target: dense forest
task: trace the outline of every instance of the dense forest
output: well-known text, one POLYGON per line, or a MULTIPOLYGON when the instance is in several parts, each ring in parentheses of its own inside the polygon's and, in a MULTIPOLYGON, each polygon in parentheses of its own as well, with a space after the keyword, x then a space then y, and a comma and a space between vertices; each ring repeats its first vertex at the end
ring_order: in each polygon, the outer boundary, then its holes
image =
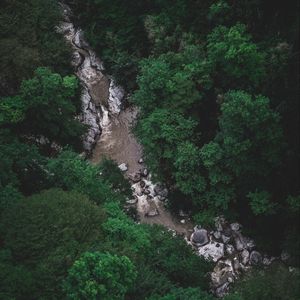
MULTIPOLYGON (((230 221, 239 221, 248 235, 254 238, 259 248, 271 255, 279 256, 283 251, 289 253, 288 264, 274 263, 268 268, 254 268, 235 284, 224 300, 284 299, 291 300, 300 298, 299 279, 300 250, 299 219, 300 208, 299 165, 299 3, 295 0, 280 2, 257 0, 126 0, 65 0, 73 11, 72 22, 82 28, 89 43, 104 62, 106 72, 125 88, 129 96, 126 105, 135 105, 140 109, 134 133, 143 147, 145 162, 156 180, 165 183, 169 190, 168 207, 171 211, 188 210, 195 225, 213 226, 215 217, 223 215, 230 221)), ((217 298, 210 293, 209 276, 213 264, 194 253, 182 238, 157 225, 139 224, 123 207, 131 195, 130 184, 122 175, 116 163, 106 160, 95 166, 82 156, 82 136, 88 128, 77 119, 81 109, 80 96, 81 86, 71 66, 72 49, 56 28, 63 19, 60 3, 55 0, 2 0, 0 6, 0 58, 1 62, 0 79, 0 300, 46 299, 157 300, 212 300, 217 298)))

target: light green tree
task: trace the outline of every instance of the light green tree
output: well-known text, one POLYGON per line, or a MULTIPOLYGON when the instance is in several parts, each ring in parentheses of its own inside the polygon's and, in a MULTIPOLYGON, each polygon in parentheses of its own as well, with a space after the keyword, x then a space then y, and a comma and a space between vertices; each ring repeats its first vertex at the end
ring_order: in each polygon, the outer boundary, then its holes
POLYGON ((128 257, 113 255, 108 253, 94 252, 86 252, 76 261, 69 271, 68 276, 64 284, 64 289, 67 295, 68 299, 81 300, 85 299, 88 300, 96 300, 100 299, 107 300, 122 300, 127 292, 135 281, 137 274, 134 266, 128 257))

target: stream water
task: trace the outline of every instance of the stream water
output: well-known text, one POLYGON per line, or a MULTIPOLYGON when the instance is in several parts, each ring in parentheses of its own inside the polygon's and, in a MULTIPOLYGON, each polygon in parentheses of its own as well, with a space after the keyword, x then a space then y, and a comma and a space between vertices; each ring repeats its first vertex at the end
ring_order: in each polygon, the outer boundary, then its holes
POLYGON ((122 104, 124 97, 124 90, 113 81, 109 76, 105 75, 102 62, 96 55, 84 38, 83 32, 74 26, 70 19, 72 13, 68 6, 62 4, 64 20, 56 29, 63 34, 72 47, 73 51, 72 65, 74 66, 75 73, 82 85, 82 113, 80 117, 81 121, 90 127, 83 141, 84 148, 90 155, 90 163, 97 164, 104 158, 109 158, 123 166, 124 175, 130 180, 132 187, 132 198, 127 203, 136 207, 141 223, 160 224, 177 234, 183 235, 188 243, 193 247, 198 254, 216 262, 215 268, 211 274, 212 290, 217 296, 224 296, 232 282, 244 271, 257 264, 269 265, 276 258, 269 258, 256 251, 254 241, 241 235, 241 225, 237 223, 228 224, 223 218, 218 218, 216 222, 216 228, 213 232, 202 228, 194 228, 187 215, 174 216, 166 209, 164 204, 167 200, 168 190, 160 184, 154 184, 148 171, 142 160, 143 154, 142 148, 131 131, 138 114, 138 109, 133 106, 124 108, 122 104))

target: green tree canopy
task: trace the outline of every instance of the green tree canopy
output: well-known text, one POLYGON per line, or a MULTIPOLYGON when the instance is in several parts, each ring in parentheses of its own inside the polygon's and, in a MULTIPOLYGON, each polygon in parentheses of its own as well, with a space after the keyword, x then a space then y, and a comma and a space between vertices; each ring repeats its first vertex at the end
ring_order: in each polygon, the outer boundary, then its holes
POLYGON ((81 300, 79 299, 94 300, 100 299, 107 300, 123 300, 126 292, 130 289, 136 278, 136 272, 135 267, 129 259, 129 257, 113 255, 108 253, 94 252, 86 252, 76 261, 69 271, 68 276, 64 284, 64 289, 67 295, 68 299, 81 300))
POLYGON ((173 168, 173 164, 176 159, 177 149, 181 143, 187 140, 193 139, 193 131, 197 124, 195 121, 190 118, 186 118, 181 114, 165 109, 157 109, 145 118, 140 120, 137 129, 137 134, 144 147, 145 155, 149 167, 156 173, 166 177, 170 176, 170 172, 173 168))
POLYGON ((242 24, 238 24, 229 28, 222 26, 217 26, 208 36, 207 53, 210 61, 215 64, 218 75, 219 81, 227 86, 234 88, 244 86, 251 86, 251 84, 255 85, 261 82, 265 75, 265 67, 264 62, 265 54, 259 50, 256 44, 251 41, 251 36, 246 31, 246 26, 242 24))
POLYGON ((17 204, 6 210, 1 221, 1 234, 3 237, 4 245, 11 253, 14 262, 18 262, 22 265, 26 266, 31 269, 33 276, 35 282, 39 288, 37 294, 32 295, 32 299, 51 298, 61 298, 61 293, 60 282, 65 275, 68 269, 81 253, 88 250, 95 244, 100 242, 102 236, 101 225, 104 220, 104 214, 102 210, 91 202, 84 196, 76 192, 65 192, 61 190, 53 189, 32 196, 28 198, 20 199, 17 204))

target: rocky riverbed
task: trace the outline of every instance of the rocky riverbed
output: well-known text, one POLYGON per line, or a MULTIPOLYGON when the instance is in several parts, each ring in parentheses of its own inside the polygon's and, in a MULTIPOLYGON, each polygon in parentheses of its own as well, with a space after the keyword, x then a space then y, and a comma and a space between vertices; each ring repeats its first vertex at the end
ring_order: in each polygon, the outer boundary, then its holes
POLYGON ((188 215, 182 211, 176 217, 166 209, 165 204, 168 200, 168 189, 161 183, 153 183, 152 178, 142 158, 142 148, 132 133, 132 131, 138 112, 137 107, 128 107, 121 110, 124 97, 124 90, 114 82, 112 78, 104 74, 104 68, 102 62, 96 55, 84 38, 82 30, 75 27, 71 21, 72 12, 67 6, 62 4, 64 20, 57 28, 71 45, 73 50, 73 56, 72 63, 82 86, 82 113, 79 117, 81 121, 89 127, 88 131, 83 140, 84 149, 91 155, 90 161, 95 164, 99 163, 105 157, 116 161, 126 177, 130 180, 132 189, 132 199, 127 201, 127 206, 136 208, 140 222, 151 224, 160 224, 177 234, 182 235, 190 246, 194 248, 197 254, 215 262, 215 266, 211 274, 211 287, 214 294, 220 297, 224 296, 234 281, 243 273, 255 265, 269 266, 276 258, 261 254, 256 248, 254 241, 242 235, 242 226, 237 223, 229 223, 222 217, 217 217, 214 230, 208 230, 199 226, 194 227, 188 215))

